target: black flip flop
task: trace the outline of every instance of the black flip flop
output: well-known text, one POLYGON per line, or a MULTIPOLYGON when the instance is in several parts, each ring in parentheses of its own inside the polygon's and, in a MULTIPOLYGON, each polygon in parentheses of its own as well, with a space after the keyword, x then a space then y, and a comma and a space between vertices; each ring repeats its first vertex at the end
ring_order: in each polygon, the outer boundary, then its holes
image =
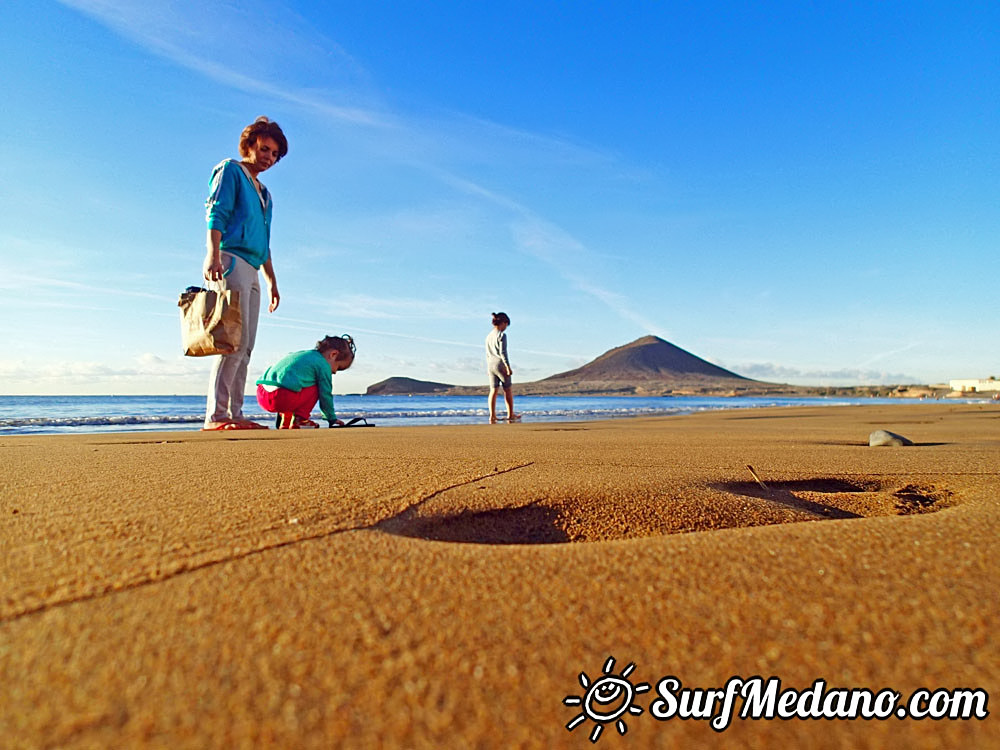
POLYGON ((375 425, 371 423, 368 423, 366 419, 362 417, 355 417, 341 425, 334 425, 334 427, 374 427, 375 425))

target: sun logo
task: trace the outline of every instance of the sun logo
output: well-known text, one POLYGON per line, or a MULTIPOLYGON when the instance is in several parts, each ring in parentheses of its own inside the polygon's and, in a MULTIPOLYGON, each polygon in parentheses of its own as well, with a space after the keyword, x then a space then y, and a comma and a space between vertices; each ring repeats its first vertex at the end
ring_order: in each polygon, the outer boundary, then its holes
POLYGON ((586 673, 581 672, 579 676, 580 683, 586 692, 583 696, 573 695, 566 696, 562 701, 567 706, 582 706, 582 712, 573 718, 566 726, 568 731, 572 731, 589 718, 595 725, 590 736, 590 741, 596 744, 606 724, 614 723, 620 735, 626 735, 627 727, 624 718, 626 713, 637 715, 642 714, 643 709, 632 703, 637 694, 651 690, 649 683, 641 683, 635 686, 627 679, 636 666, 630 662, 619 675, 614 674, 615 659, 610 656, 603 668, 603 675, 592 683, 586 673))

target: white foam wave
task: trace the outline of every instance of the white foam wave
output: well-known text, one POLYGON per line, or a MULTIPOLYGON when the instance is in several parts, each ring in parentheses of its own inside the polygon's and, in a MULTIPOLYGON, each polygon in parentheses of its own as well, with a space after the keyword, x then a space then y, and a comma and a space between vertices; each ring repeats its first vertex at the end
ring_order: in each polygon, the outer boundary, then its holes
MULTIPOLYGON (((0 434, 46 431, 94 430, 134 427, 140 429, 161 429, 177 426, 200 424, 205 418, 200 414, 182 415, 138 415, 45 417, 18 417, 0 418, 0 434)), ((393 424, 411 423, 458 423, 483 419, 489 414, 485 407, 467 407, 463 408, 418 409, 383 409, 342 411, 338 416, 346 420, 358 415, 369 420, 390 420, 393 424)), ((565 420, 581 420, 677 414, 693 410, 674 408, 605 408, 575 409, 571 408, 521 409, 526 418, 550 421, 565 420)), ((247 414, 249 419, 267 424, 275 418, 271 413, 247 414)))

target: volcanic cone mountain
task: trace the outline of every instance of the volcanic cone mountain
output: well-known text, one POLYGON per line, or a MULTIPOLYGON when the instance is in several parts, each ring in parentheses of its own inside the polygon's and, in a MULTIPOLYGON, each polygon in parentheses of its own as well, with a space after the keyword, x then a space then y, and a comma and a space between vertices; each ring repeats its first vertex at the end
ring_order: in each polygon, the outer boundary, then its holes
POLYGON ((631 382, 648 380, 721 378, 743 380, 748 380, 737 374, 712 364, 656 336, 649 335, 610 350, 582 367, 546 378, 542 382, 557 380, 598 381, 624 381, 631 382))
POLYGON ((770 385, 749 379, 708 362, 658 337, 650 335, 610 350, 582 367, 537 381, 520 385, 517 389, 524 394, 594 393, 651 394, 724 392, 766 389, 770 385))

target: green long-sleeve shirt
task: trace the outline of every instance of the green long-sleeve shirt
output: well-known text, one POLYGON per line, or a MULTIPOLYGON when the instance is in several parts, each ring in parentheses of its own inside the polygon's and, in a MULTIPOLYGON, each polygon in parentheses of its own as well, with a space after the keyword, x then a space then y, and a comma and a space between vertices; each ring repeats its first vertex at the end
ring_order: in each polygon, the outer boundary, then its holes
POLYGON ((329 363, 319 351, 314 349, 295 352, 287 355, 266 370, 262 377, 257 381, 257 385, 275 386, 299 393, 303 388, 316 385, 319 396, 319 406, 325 418, 330 422, 337 419, 334 407, 332 392, 332 375, 329 363))

